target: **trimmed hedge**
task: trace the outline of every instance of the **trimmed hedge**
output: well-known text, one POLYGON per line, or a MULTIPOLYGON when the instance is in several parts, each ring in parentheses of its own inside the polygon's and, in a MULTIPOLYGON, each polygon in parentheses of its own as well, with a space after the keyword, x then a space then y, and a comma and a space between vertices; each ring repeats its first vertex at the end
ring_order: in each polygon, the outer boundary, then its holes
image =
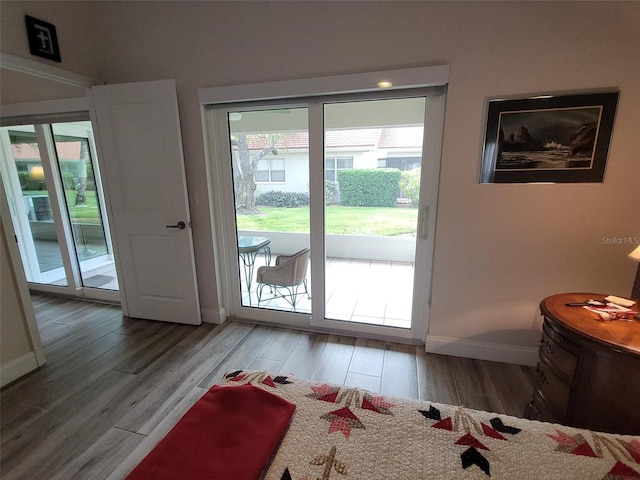
POLYGON ((395 207, 401 173, 400 169, 390 168, 380 168, 378 169, 347 169, 338 171, 338 181, 340 188, 340 196, 341 204, 347 206, 374 207, 395 207))
POLYGON ((269 207, 292 208, 310 205, 309 204, 309 193, 299 192, 270 191, 259 195, 256 198, 256 205, 269 207))

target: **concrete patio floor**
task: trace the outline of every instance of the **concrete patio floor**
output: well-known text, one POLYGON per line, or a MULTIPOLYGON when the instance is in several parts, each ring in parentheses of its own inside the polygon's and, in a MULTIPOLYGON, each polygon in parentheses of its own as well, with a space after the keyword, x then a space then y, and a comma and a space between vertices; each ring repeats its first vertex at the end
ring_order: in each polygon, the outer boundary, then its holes
MULTIPOLYGON (((410 328, 412 301, 414 264, 406 262, 395 262, 329 257, 327 261, 326 276, 326 318, 348 322, 404 328, 410 328)), ((242 280, 242 306, 262 308, 283 311, 293 311, 292 306, 282 298, 258 302, 256 290, 258 285, 255 281, 257 269, 265 263, 264 254, 259 254, 256 259, 250 298, 247 289, 241 262, 239 268, 239 274, 242 280)), ((94 270, 82 272, 85 286, 91 286, 91 278, 103 281, 111 279, 94 288, 119 290, 115 266, 111 264, 94 270)), ((48 242, 38 242, 38 248, 43 260, 56 263, 59 250, 57 244, 41 245, 48 242)), ((304 293, 304 289, 300 287, 296 311, 303 313, 311 313, 311 301, 304 293)), ((311 293, 310 267, 307 276, 308 286, 311 293)), ((269 297, 268 288, 265 288, 264 296, 269 297)), ((273 265, 277 254, 273 254, 271 264, 273 265)), ((55 282, 62 285, 66 283, 55 282)))
MULTIPOLYGON (((410 328, 412 304, 414 264, 410 263, 338 258, 332 257, 327 259, 326 278, 326 318, 350 322, 405 328, 410 328)), ((265 264, 264 255, 260 254, 256 259, 250 298, 246 288, 246 283, 242 274, 242 298, 243 306, 264 308, 285 311, 293 311, 291 305, 283 299, 277 299, 258 302, 256 291, 255 273, 259 267, 265 264)), ((299 290, 296 311, 303 313, 311 313, 311 301, 304 293, 302 286, 299 290)), ((307 282, 311 291, 311 277, 309 268, 307 282)), ((263 295, 268 297, 268 287, 263 295)), ((276 258, 273 254, 272 266, 276 258)))

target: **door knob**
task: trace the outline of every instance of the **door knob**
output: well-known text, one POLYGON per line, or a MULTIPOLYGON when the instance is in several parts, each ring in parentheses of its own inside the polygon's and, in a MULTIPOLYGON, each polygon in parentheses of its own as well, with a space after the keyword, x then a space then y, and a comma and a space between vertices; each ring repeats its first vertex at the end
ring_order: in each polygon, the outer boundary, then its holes
POLYGON ((186 228, 186 223, 182 221, 180 221, 175 225, 165 225, 166 228, 176 228, 182 230, 186 228))

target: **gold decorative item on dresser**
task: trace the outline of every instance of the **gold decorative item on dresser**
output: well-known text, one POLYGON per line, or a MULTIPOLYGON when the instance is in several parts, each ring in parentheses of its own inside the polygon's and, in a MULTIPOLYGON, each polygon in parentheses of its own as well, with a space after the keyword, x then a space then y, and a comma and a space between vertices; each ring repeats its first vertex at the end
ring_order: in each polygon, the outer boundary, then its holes
POLYGON ((640 321, 634 320, 634 314, 638 309, 638 301, 630 308, 631 312, 599 316, 597 312, 583 307, 592 301, 605 303, 606 295, 587 293, 567 293, 547 297, 540 304, 541 313, 544 317, 543 331, 539 346, 539 358, 532 401, 525 407, 525 416, 530 419, 545 421, 605 432, 623 434, 640 434, 640 321))

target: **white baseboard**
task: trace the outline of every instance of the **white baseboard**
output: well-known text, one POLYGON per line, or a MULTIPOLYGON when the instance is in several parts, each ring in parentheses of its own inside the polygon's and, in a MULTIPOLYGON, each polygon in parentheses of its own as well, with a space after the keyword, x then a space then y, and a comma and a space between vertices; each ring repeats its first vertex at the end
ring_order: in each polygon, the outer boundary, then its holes
POLYGON ((538 349, 533 347, 520 347, 501 344, 475 342, 463 339, 428 336, 426 340, 425 349, 428 353, 433 353, 492 361, 530 366, 535 366, 538 360, 538 349))
POLYGON ((0 388, 14 381, 33 370, 38 368, 38 364, 35 353, 33 351, 16 358, 1 366, 0 371, 0 388))
POLYGON ((201 317, 203 323, 222 324, 226 321, 226 311, 223 307, 217 310, 210 308, 201 308, 201 317))

